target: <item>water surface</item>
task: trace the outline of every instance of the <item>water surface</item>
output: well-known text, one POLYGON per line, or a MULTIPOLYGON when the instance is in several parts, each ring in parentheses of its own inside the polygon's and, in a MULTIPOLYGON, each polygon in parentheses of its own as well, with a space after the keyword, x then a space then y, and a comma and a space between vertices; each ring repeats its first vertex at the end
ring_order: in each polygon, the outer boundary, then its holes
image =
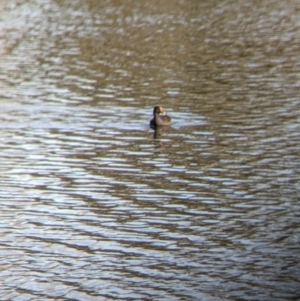
POLYGON ((299 63, 300 6, 297 1, 202 1, 104 1, 83 0, 61 1, 11 0, 0 3, 0 234, 0 285, 1 300, 296 300, 300 298, 299 287, 300 272, 299 223, 300 170, 299 63), (173 126, 153 131, 149 126, 153 105, 161 104, 173 119, 173 126))

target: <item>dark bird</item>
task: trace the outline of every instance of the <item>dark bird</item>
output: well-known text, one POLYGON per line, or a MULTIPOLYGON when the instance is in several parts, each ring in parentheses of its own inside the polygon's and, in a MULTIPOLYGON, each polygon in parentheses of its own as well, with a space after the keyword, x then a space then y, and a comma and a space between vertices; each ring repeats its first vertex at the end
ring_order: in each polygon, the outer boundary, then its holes
POLYGON ((153 117, 150 122, 150 127, 153 128, 154 128, 158 126, 170 125, 171 123, 171 118, 169 117, 161 106, 155 106, 153 109, 153 117))

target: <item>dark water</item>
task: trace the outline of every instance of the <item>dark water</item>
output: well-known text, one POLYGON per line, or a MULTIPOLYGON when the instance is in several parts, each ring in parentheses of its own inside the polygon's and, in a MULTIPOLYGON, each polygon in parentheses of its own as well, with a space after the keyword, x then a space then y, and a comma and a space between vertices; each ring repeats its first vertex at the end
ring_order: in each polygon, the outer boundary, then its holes
POLYGON ((0 6, 0 232, 0 300, 252 300, 300 300, 300 232, 299 228, 300 170, 300 119, 299 115, 300 75, 300 5, 298 1, 192 1, 43 0, 2 0, 0 6), (173 119, 173 125, 155 133, 147 127, 155 104, 161 104, 173 119))

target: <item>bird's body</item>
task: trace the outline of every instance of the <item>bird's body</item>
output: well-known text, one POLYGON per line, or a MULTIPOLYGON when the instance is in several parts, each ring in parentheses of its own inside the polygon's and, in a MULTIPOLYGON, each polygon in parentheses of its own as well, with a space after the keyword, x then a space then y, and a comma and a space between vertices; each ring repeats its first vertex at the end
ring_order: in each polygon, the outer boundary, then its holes
POLYGON ((167 115, 166 114, 164 110, 161 106, 155 106, 153 109, 153 117, 150 122, 150 127, 154 128, 158 126, 170 125, 171 123, 171 118, 167 115))

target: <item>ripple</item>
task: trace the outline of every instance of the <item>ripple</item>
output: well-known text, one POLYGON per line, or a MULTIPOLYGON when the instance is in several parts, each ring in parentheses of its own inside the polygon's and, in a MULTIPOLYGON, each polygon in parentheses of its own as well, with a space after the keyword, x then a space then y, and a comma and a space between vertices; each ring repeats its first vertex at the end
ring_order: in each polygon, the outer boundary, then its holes
POLYGON ((0 291, 3 300, 51 299, 108 300, 285 300, 297 298, 299 282, 299 228, 296 222, 299 218, 299 142, 298 53, 299 19, 296 0, 287 5, 278 1, 268 5, 262 2, 259 8, 252 3, 208 2, 165 2, 162 7, 149 2, 120 4, 78 0, 61 2, 45 1, 38 4, 34 1, 13 1, 0 5, 2 68, 0 72, 1 97, 0 106, 0 183, 1 277, 3 281, 0 291), (152 131, 148 126, 154 105, 162 105, 172 117, 172 126, 152 131))

